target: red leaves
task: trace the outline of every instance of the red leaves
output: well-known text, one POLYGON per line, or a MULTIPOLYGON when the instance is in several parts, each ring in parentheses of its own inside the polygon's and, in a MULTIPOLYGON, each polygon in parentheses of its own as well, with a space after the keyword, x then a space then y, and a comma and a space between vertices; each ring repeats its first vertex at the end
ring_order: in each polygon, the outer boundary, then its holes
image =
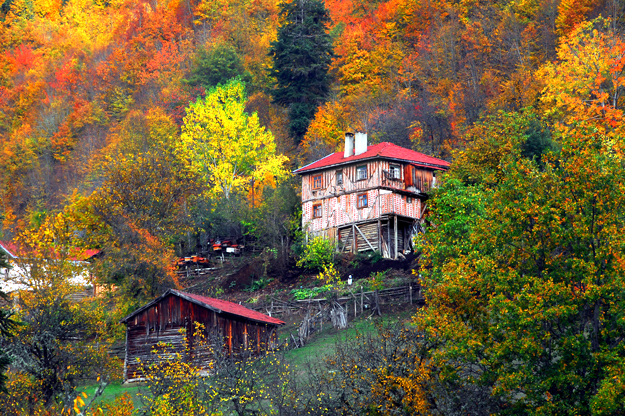
POLYGON ((21 44, 16 47, 12 54, 13 61, 15 66, 14 69, 15 72, 22 71, 26 71, 32 67, 37 57, 37 55, 29 45, 25 44, 21 44))

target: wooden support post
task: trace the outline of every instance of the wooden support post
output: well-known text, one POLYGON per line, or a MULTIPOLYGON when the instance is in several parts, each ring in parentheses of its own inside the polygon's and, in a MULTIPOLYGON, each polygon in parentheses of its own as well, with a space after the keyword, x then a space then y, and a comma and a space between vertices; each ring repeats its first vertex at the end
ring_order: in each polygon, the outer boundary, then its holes
POLYGON ((378 217, 377 223, 378 229, 378 250, 383 256, 382 247, 382 237, 381 222, 379 214, 378 217))
POLYGON ((391 253, 392 245, 391 231, 390 224, 391 223, 390 218, 390 216, 387 220, 387 221, 388 241, 387 246, 389 257, 390 258, 392 258, 392 251, 391 253))
POLYGON ((229 354, 231 357, 232 353, 232 321, 228 321, 228 348, 229 354))
POLYGON ((128 380, 128 366, 127 368, 128 362, 129 341, 129 337, 128 324, 126 321, 126 334, 125 347, 124 368, 124 382, 128 380))
POLYGON ((395 241, 394 250, 394 259, 397 259, 398 257, 398 224, 397 215, 395 215, 394 218, 394 243, 395 241))
POLYGON ((356 224, 352 223, 352 253, 355 254, 356 252, 357 246, 356 242, 355 225, 356 224))

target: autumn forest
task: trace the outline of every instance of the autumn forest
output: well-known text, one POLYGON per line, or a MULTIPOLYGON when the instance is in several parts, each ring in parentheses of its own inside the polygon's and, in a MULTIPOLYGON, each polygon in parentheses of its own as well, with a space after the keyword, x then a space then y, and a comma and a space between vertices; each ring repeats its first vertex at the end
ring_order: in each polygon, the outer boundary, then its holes
POLYGON ((0 0, 0 238, 22 252, 18 261, 0 251, 0 264, 21 275, 0 298, 0 415, 250 415, 254 414, 437 415, 527 414, 538 415, 622 415, 625 404, 625 76, 625 1, 611 0, 0 0), (215 378, 202 376, 189 362, 168 358, 168 368, 151 368, 153 385, 140 401, 127 393, 109 401, 98 397, 124 370, 114 351, 126 336, 120 319, 171 288, 186 288, 175 266, 184 257, 203 255, 224 238, 245 248, 231 263, 213 257, 214 268, 257 263, 251 287, 205 285, 203 294, 219 298, 225 291, 250 293, 265 288, 317 286, 336 291, 355 264, 377 259, 342 258, 329 243, 307 239, 301 211, 301 180, 292 171, 343 148, 345 132, 367 132, 370 144, 388 142, 452 162, 437 188, 429 194, 421 232, 414 239, 413 277, 423 289, 426 304, 397 325, 377 323, 374 331, 337 346, 320 367, 293 370, 279 351, 240 362, 215 361, 215 378), (100 293, 86 301, 75 299, 77 277, 87 274, 100 293))

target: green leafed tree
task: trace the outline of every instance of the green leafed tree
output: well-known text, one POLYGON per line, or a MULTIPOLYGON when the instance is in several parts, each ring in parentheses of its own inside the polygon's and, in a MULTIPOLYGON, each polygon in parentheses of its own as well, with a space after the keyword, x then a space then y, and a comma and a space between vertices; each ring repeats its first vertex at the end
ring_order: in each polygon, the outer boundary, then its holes
POLYGON ((284 176, 286 172, 283 165, 288 160, 285 156, 276 154, 276 147, 273 135, 261 125, 256 114, 249 115, 245 111, 246 96, 244 83, 238 79, 234 79, 223 85, 217 86, 210 91, 205 98, 200 98, 188 107, 182 128, 181 140, 183 151, 190 155, 192 168, 204 177, 209 187, 207 191, 208 196, 230 198, 234 192, 249 190, 256 183, 268 183, 284 176))
POLYGON ((211 47, 199 49, 193 64, 191 75, 187 81, 190 85, 209 89, 219 84, 222 84, 237 76, 242 77, 246 80, 251 79, 251 74, 245 70, 241 58, 237 53, 234 47, 226 43, 219 43, 211 47))
POLYGON ((483 401, 475 406, 488 413, 531 414, 613 414, 625 404, 624 384, 625 358, 625 269, 622 207, 625 202, 625 168, 606 143, 604 135, 590 128, 570 128, 553 136, 561 147, 544 153, 540 162, 526 148, 537 140, 535 124, 523 115, 504 115, 500 121, 492 120, 481 129, 490 133, 488 140, 479 140, 458 156, 449 177, 431 201, 431 227, 425 236, 422 278, 428 305, 415 319, 418 326, 440 341, 443 346, 434 355, 440 365, 442 377, 451 393, 454 386, 475 386, 481 388, 483 401), (472 169, 477 175, 468 177, 467 170, 472 169))
POLYGON ((290 131, 297 144, 301 141, 305 134, 319 104, 323 103, 328 95, 331 79, 328 71, 333 55, 332 39, 328 33, 328 28, 331 20, 323 2, 318 0, 294 0, 282 2, 281 8, 282 24, 279 29, 277 39, 271 46, 269 53, 273 60, 273 72, 277 82, 273 97, 276 103, 289 108, 290 131))

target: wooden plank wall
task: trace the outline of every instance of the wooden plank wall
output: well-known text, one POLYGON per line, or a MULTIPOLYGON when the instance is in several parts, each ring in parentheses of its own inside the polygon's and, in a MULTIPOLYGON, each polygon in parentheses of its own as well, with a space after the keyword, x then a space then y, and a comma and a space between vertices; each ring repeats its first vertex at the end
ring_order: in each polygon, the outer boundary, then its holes
POLYGON ((350 192, 379 186, 380 174, 378 161, 371 162, 355 163, 354 164, 331 168, 327 170, 319 172, 319 171, 309 174, 302 175, 302 200, 305 201, 313 199, 321 199, 330 195, 335 195, 341 193, 350 192), (364 163, 367 167, 367 179, 363 180, 357 180, 356 170, 358 166, 362 166, 364 163), (343 170, 343 185, 336 185, 336 170, 343 170), (318 189, 314 189, 314 177, 320 174, 322 175, 322 186, 318 189))
MULTIPOLYGON (((394 218, 388 220, 384 220, 380 222, 380 226, 383 240, 380 242, 382 247, 382 253, 391 258, 395 258, 395 243, 394 218)), ((410 229, 413 224, 399 219, 397 234, 397 247, 398 253, 402 253, 406 249, 410 248, 410 229)), ((379 235, 377 222, 362 224, 357 226, 377 251, 378 248, 378 239, 379 235)), ((352 252, 353 233, 351 225, 343 228, 339 229, 339 240, 344 252, 352 252)), ((372 250, 358 230, 354 230, 356 235, 356 248, 357 252, 362 252, 372 250)))
POLYGON ((247 346, 254 348, 259 352, 274 345, 278 339, 274 326, 247 320, 235 315, 219 314, 174 295, 170 295, 151 307, 133 317, 127 324, 127 341, 125 371, 125 380, 140 379, 144 376, 137 358, 145 365, 155 362, 157 356, 151 353, 160 341, 171 345, 166 351, 170 354, 179 353, 187 357, 191 354, 202 361, 208 368, 211 357, 208 352, 196 350, 197 341, 193 336, 195 331, 194 322, 202 323, 206 328, 205 336, 213 329, 223 335, 225 343, 224 347, 234 354, 247 346), (187 342, 189 342, 189 351, 187 351, 187 342))
MULTIPOLYGON (((414 198, 394 193, 377 190, 367 191, 368 206, 361 209, 357 208, 357 193, 322 200, 322 218, 312 219, 312 201, 303 204, 303 226, 310 232, 318 234, 322 231, 345 226, 355 222, 374 220, 386 214, 403 216, 416 219, 420 218, 422 209, 422 201, 418 198, 414 198)), ((326 237, 330 238, 334 235, 327 234, 326 237)))
MULTIPOLYGON (((344 173, 344 186, 336 186, 336 169, 330 169, 321 173, 323 177, 323 185, 320 189, 312 190, 314 174, 303 175, 302 207, 303 211, 302 217, 303 227, 310 232, 316 233, 355 222, 370 219, 376 219, 385 214, 396 214, 413 218, 420 218, 422 208, 420 199, 392 192, 392 188, 406 191, 408 188, 403 180, 406 169, 400 169, 402 180, 390 179, 384 172, 390 170, 391 162, 382 160, 367 163, 369 176, 367 180, 356 181, 356 170, 359 164, 348 165, 342 169, 344 173), (367 193, 368 207, 363 209, 357 208, 358 189, 367 193), (320 203, 322 216, 318 218, 313 217, 314 206, 320 203), (380 186, 391 189, 383 191, 380 186)), ((429 189, 433 176, 432 170, 414 168, 410 173, 410 182, 429 189)), ((413 186, 408 189, 416 192, 417 188, 413 186)))
POLYGON ((407 190, 411 185, 423 192, 431 190, 434 174, 433 170, 420 167, 386 160, 376 160, 360 163, 355 163, 339 167, 335 167, 322 171, 302 175, 302 201, 319 200, 330 196, 383 186, 399 190, 407 190), (366 163, 368 175, 366 180, 357 180, 357 168, 366 163), (390 165, 399 166, 401 175, 399 179, 392 178, 384 172, 390 172, 390 165), (336 173, 339 169, 343 172, 343 185, 336 185, 336 173), (320 188, 314 188, 314 177, 322 174, 322 183, 320 188))

